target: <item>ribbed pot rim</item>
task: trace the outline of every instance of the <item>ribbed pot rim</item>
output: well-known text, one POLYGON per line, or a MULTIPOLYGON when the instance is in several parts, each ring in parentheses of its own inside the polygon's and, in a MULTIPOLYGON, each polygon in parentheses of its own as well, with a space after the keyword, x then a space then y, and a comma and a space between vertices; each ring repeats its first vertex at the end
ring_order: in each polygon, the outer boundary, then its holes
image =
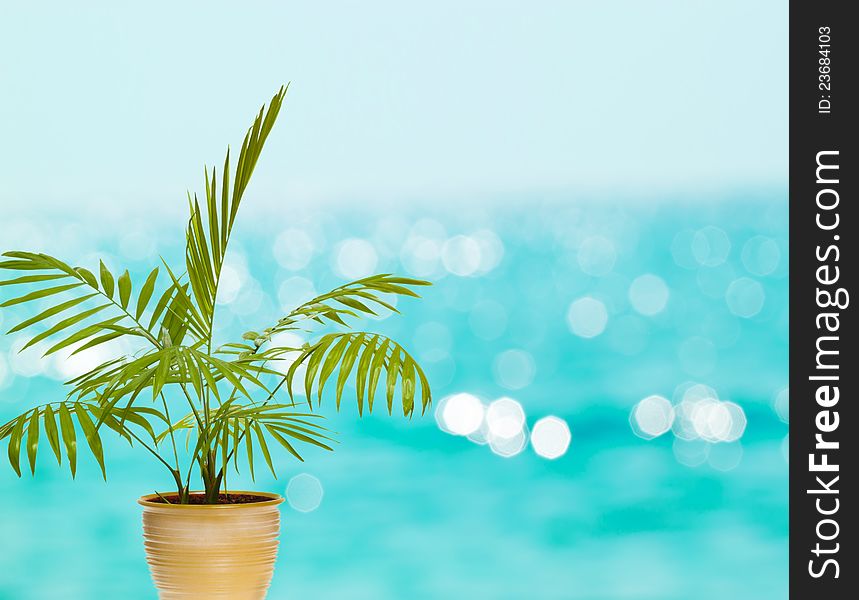
MULTIPOLYGON (((175 510, 236 510, 275 506, 281 504, 285 499, 278 494, 266 492, 238 490, 229 490, 222 493, 237 494, 246 494, 270 498, 270 500, 258 502, 239 504, 218 504, 214 505, 206 504, 167 504, 163 502, 153 500, 158 499, 158 494, 148 494, 140 497, 137 502, 144 507, 175 510)), ((191 491, 190 495, 197 495, 204 494, 204 491, 191 491)))

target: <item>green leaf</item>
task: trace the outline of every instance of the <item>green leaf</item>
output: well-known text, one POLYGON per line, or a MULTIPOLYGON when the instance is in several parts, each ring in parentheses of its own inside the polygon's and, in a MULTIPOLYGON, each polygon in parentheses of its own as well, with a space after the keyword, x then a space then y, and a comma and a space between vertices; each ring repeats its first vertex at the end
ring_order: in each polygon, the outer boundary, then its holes
POLYGON ((54 412, 50 404, 45 406, 43 414, 44 426, 45 432, 51 448, 54 453, 59 466, 61 463, 61 452, 58 431, 54 412))
POLYGON ((202 398, 204 395, 204 385, 198 365, 193 356, 192 356, 186 352, 180 352, 176 359, 183 363, 184 369, 193 386, 194 390, 198 397, 202 398))
MULTIPOLYGON (((123 317, 120 316, 97 323, 80 330, 49 348, 45 355, 46 356, 50 355, 69 346, 93 336, 105 330, 107 327, 120 321, 123 317)), ((81 348, 74 352, 81 351, 81 348)))
POLYGON ((77 267, 75 270, 82 279, 91 287, 98 290, 98 282, 95 276, 92 272, 85 268, 81 267, 77 267))
POLYGON ((368 408, 371 413, 372 411, 375 393, 381 372, 390 342, 388 339, 385 339, 376 351, 370 367, 370 378, 368 392, 368 408))
POLYGON ((153 400, 157 399, 165 384, 166 385, 170 367, 173 360, 172 347, 160 352, 160 356, 158 360, 158 364, 155 370, 153 380, 152 394, 153 400))
POLYGON ((59 404, 59 414, 60 426, 72 476, 74 479, 76 472, 76 435, 74 425, 68 409, 65 403, 59 404))
POLYGON ((99 261, 100 267, 100 277, 103 290, 105 294, 108 298, 113 299, 114 291, 114 278, 102 260, 99 261))
POLYGON ((409 285, 414 286, 431 286, 432 282, 424 280, 420 280, 411 278, 398 277, 392 276, 386 276, 386 281, 393 284, 409 285))
POLYGON ((191 353, 192 357, 196 363, 199 369, 206 381, 207 386, 212 392, 218 401, 220 401, 220 396, 217 383, 210 370, 201 356, 200 356, 195 353, 191 353))
POLYGON ((0 287, 11 285, 16 285, 33 283, 56 280, 68 277, 64 272, 60 274, 47 274, 23 276, 15 279, 0 281, 0 287))
MULTIPOLYGON (((102 305, 87 310, 83 312, 63 320, 59 322, 50 328, 32 338, 23 346, 22 351, 70 327, 75 325, 105 309, 111 305, 102 305)), ((47 356, 47 351, 43 356, 47 356)))
POLYGON ((8 445, 8 456, 10 463, 18 476, 21 477, 20 462, 20 448, 24 424, 27 412, 18 418, 12 430, 8 445))
POLYGON ((244 429, 246 433, 245 438, 248 465, 250 474, 253 482, 255 481, 252 436, 248 432, 248 421, 244 419, 244 429))
POLYGON ((200 339, 206 339, 207 331, 205 321, 187 293, 188 284, 182 284, 166 263, 164 263, 168 274, 171 279, 175 293, 168 307, 164 320, 163 326, 169 330, 174 344, 179 345, 186 329, 191 328, 200 339), (175 322, 171 326, 171 320, 175 322))
POLYGON ((321 402, 324 386, 329 376, 333 373, 349 342, 349 336, 342 336, 334 345, 323 363, 318 382, 318 402, 321 402))
POLYGON ((78 282, 35 291, 20 297, 8 300, 0 305, 0 307, 6 307, 24 303, 47 297, 80 287, 83 283, 78 282))
POLYGON ((148 324, 148 329, 152 331, 171 301, 176 292, 176 284, 169 286, 169 288, 163 292, 158 301, 148 324))
POLYGON ((135 317, 135 318, 139 320, 146 308, 153 294, 159 271, 157 267, 149 274, 139 294, 135 317))
POLYGON ((347 296, 335 298, 335 300, 340 303, 356 310, 373 315, 377 315, 377 313, 371 309, 366 305, 355 298, 351 298, 347 296))
POLYGON ((307 436, 299 432, 297 428, 284 426, 273 424, 268 427, 271 434, 275 431, 282 433, 300 441, 311 444, 329 451, 333 451, 333 448, 315 438, 307 436))
POLYGON ((386 386, 387 390, 387 399, 388 413, 392 415, 392 408, 393 400, 397 379, 400 361, 400 348, 395 345, 392 349, 392 353, 388 365, 386 386))
POLYGON ((373 338, 368 341, 359 361, 356 376, 356 388, 359 416, 362 416, 363 412, 364 397, 370 366, 378 340, 378 335, 374 335, 373 338))
MULTIPOLYGON (((229 363, 208 355, 200 355, 203 359, 221 375, 228 380, 231 385, 249 399, 252 399, 250 393, 241 382, 240 375, 256 381, 255 378, 251 378, 247 374, 243 372, 237 375, 236 371, 234 371, 234 363, 229 363)), ((260 387, 264 387, 260 382, 260 387)))
POLYGON ((27 432, 27 452, 28 460, 31 470, 31 474, 35 474, 36 459, 38 446, 40 428, 39 425, 39 412, 37 409, 33 411, 29 421, 27 432))
POLYGON ((276 441, 296 458, 303 463, 304 460, 294 447, 282 436, 274 426, 270 425, 265 425, 267 431, 276 441))
POLYGON ((416 391, 415 364, 413 360, 404 351, 404 355, 401 372, 402 378, 402 394, 403 412, 404 416, 411 416, 414 409, 414 400, 416 391))
POLYGON ((103 449, 100 437, 89 415, 83 405, 76 402, 74 406, 76 415, 87 440, 89 447, 97 461, 102 472, 103 477, 106 481, 106 472, 104 462, 103 449))
POLYGON ((255 433, 262 453, 269 469, 273 476, 277 479, 277 475, 275 471, 268 446, 266 442, 261 428, 258 423, 254 422, 253 427, 255 433))
POLYGON ((121 422, 128 422, 143 428, 154 442, 156 439, 156 434, 150 423, 142 414, 155 414, 160 418, 166 422, 166 417, 153 409, 148 409, 149 412, 143 412, 147 407, 129 407, 119 413, 121 422))
POLYGON ((99 294, 91 294, 85 296, 77 297, 45 310, 37 315, 20 323, 8 331, 7 334, 15 333, 67 310, 84 302, 98 295, 99 294))
POLYGON ((120 332, 113 332, 97 337, 91 339, 86 343, 75 349, 69 356, 72 356, 89 349, 111 341, 119 337, 121 337, 126 334, 120 332))
POLYGON ((350 374, 355 361, 364 341, 364 334, 357 334, 343 356, 340 366, 335 395, 336 405, 337 410, 339 410, 342 393, 345 384, 350 374))
POLYGON ((415 363, 416 370, 421 383, 422 397, 422 415, 425 414, 426 410, 431 404, 431 389, 428 381, 423 371, 419 365, 415 363))
MULTIPOLYGON (((47 270, 53 268, 48 265, 38 264, 28 260, 11 260, 9 261, 4 261, 0 262, 0 269, 15 270, 22 270, 26 271, 31 270, 47 270)), ((8 254, 4 254, 6 257, 8 254)))
POLYGON ((127 309, 130 300, 132 289, 132 280, 127 269, 120 277, 118 280, 118 288, 120 299, 120 303, 123 309, 127 309))

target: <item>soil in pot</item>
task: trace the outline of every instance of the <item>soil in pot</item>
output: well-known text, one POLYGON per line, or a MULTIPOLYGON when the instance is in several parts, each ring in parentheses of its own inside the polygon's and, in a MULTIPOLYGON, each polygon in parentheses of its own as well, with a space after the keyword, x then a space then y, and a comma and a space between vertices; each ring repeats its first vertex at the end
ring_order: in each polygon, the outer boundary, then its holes
MULTIPOLYGON (((265 496, 260 496, 252 494, 225 494, 221 493, 218 498, 217 505, 242 504, 251 504, 259 502, 270 502, 273 498, 265 496)), ((152 498, 148 499, 149 502, 163 504, 180 504, 178 494, 161 494, 161 497, 152 498)), ((190 494, 188 504, 195 505, 204 505, 206 504, 204 495, 200 494, 190 494)))

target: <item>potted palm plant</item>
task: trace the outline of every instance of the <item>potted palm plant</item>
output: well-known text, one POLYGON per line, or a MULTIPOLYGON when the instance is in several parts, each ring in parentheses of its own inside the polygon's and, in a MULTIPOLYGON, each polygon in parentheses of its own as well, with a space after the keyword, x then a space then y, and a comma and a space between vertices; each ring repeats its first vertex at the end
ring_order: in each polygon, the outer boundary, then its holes
POLYGON ((390 295, 418 296, 413 289, 428 282, 382 274, 345 284, 300 305, 277 321, 220 346, 212 339, 219 282, 237 214, 249 180, 284 100, 286 88, 281 88, 260 112, 244 138, 234 169, 228 151, 220 177, 205 169, 205 197, 188 194, 190 213, 186 234, 185 265, 175 270, 162 260, 138 287, 128 272, 114 273, 101 261, 96 270, 71 265, 47 254, 17 251, 5 252, 0 268, 13 274, 0 283, 0 290, 17 290, 0 308, 41 305, 8 332, 28 336, 24 347, 43 346, 45 356, 60 352, 77 354, 121 338, 135 351, 115 357, 67 382, 65 398, 30 408, 0 428, 0 439, 7 440, 9 462, 20 477, 22 452, 34 474, 39 450, 47 446, 60 465, 65 459, 74 478, 79 450, 85 444, 105 475, 102 435, 110 430, 163 465, 173 488, 142 496, 145 553, 161 598, 263 598, 270 582, 278 545, 280 495, 227 489, 228 475, 243 461, 250 469, 261 460, 274 473, 271 450, 280 447, 300 461, 303 444, 331 450, 331 436, 316 411, 328 383, 339 411, 345 384, 354 379, 358 412, 372 411, 377 392, 391 415, 395 401, 409 418, 419 401, 423 413, 431 403, 430 387, 420 366, 399 343, 382 335, 351 330, 355 318, 397 309, 388 301, 390 295), (321 324, 340 328, 298 348, 277 343, 283 332, 306 331, 321 324), (294 398, 293 382, 307 398, 294 398))

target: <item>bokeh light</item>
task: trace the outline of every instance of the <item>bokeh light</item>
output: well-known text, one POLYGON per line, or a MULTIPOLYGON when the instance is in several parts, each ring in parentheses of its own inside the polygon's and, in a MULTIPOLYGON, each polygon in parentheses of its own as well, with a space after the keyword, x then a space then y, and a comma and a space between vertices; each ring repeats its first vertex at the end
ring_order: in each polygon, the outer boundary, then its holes
POLYGON ((45 361, 40 360, 41 352, 39 352, 38 346, 23 350, 28 340, 26 337, 21 336, 13 340, 8 355, 9 366, 12 372, 16 375, 29 378, 36 377, 43 374, 46 366, 45 361))
POLYGON ((509 458, 518 455, 525 449, 528 439, 526 429, 520 429, 515 435, 508 437, 496 436, 490 432, 488 439, 488 443, 489 447, 494 454, 505 458, 509 458))
POLYGON ((747 425, 747 418, 743 409, 737 404, 733 402, 727 401, 723 403, 730 416, 731 424, 726 434, 721 437, 719 441, 724 442, 733 442, 739 440, 744 435, 747 425))
POLYGON ((611 272, 615 264, 617 257, 615 246, 611 240, 602 236, 592 236, 585 239, 578 248, 577 257, 577 262, 581 270, 586 274, 599 277, 604 276, 611 272))
POLYGON ((675 417, 672 427, 676 439, 688 441, 699 439, 711 443, 736 442, 743 437, 747 424, 747 420, 744 410, 734 402, 720 400, 714 389, 702 384, 684 384, 677 389, 683 398, 674 407, 675 417))
POLYGON ((664 310, 669 298, 669 290, 664 280, 656 275, 650 274, 645 274, 636 278, 629 287, 628 296, 631 304, 634 309, 641 314, 647 316, 652 316, 657 314, 664 310))
POLYGON ((676 460, 681 464, 690 467, 698 467, 706 462, 712 445, 701 439, 694 439, 688 440, 676 437, 672 445, 672 450, 676 460))
POLYGON ((229 303, 229 310, 236 315, 250 316, 255 315, 261 310, 262 306, 270 301, 257 281, 253 279, 248 279, 239 292, 233 301, 229 303))
POLYGON ((710 442, 720 441, 723 437, 728 435, 732 424, 731 413, 723 403, 716 400, 709 399, 698 402, 695 406, 692 413, 692 421, 695 432, 700 438, 710 442))
POLYGON ((235 301, 238 296, 243 284, 243 273, 237 268, 230 264, 223 264, 218 287, 217 304, 226 305, 235 301))
POLYGON ((442 249, 447 236, 444 226, 432 219, 420 219, 411 229, 400 251, 400 261, 403 266, 410 274, 418 277, 435 278, 445 274, 441 262, 442 249))
POLYGON ((44 362, 48 375, 60 380, 70 380, 86 373, 98 366, 110 360, 127 354, 130 350, 127 344, 119 339, 73 354, 74 349, 81 344, 75 345, 71 350, 59 352, 53 355, 51 360, 44 362))
POLYGON ((556 459, 564 455, 568 450, 571 440, 571 432, 565 420, 555 416, 548 416, 536 421, 531 434, 531 445, 537 455, 549 459, 556 459))
POLYGON ((365 239, 351 238, 339 243, 335 250, 335 272, 343 278, 352 280, 366 277, 375 273, 378 262, 378 255, 373 245, 365 239))
MULTIPOLYGON (((297 332, 289 331, 279 333, 272 337, 270 344, 266 347, 275 348, 289 348, 300 349, 306 341, 304 337, 297 332)), ((300 352, 296 351, 283 354, 280 358, 274 360, 268 365, 271 369, 284 374, 288 372, 293 363, 299 358, 300 352)), ((304 394, 304 379, 307 368, 307 363, 306 361, 296 367, 291 388, 292 393, 304 394)))
POLYGON ((700 265, 711 267, 717 266, 725 262, 729 255, 731 248, 731 243, 729 238, 725 231, 715 226, 710 225, 698 230, 693 236, 691 242, 691 248, 693 256, 700 265))
POLYGON ((630 423, 635 434, 644 439, 652 439, 662 435, 671 429, 675 417, 674 408, 669 400, 661 396, 651 395, 639 401, 633 409, 630 416, 630 423))
POLYGON ((412 275, 419 277, 431 277, 437 273, 441 254, 442 244, 436 240, 420 236, 414 236, 409 238, 403 247, 400 257, 401 262, 404 268, 412 275))
POLYGON ((463 235, 457 235, 445 241, 443 245, 441 254, 442 262, 446 270, 455 275, 464 277, 476 274, 479 270, 481 266, 481 248, 477 241, 470 237, 463 235))
POLYGON ((487 229, 482 229, 472 233, 470 236, 478 245, 480 249, 480 259, 479 272, 482 274, 488 273, 498 267, 502 260, 505 253, 504 244, 496 233, 487 229))
POLYGON ((719 402, 719 398, 716 390, 709 386, 689 381, 679 385, 674 391, 675 409, 675 418, 672 428, 675 437, 686 440, 694 440, 700 437, 695 426, 695 420, 696 410, 699 404, 719 402))
POLYGON ((307 473, 301 473, 291 478, 288 483, 286 489, 286 498, 289 504, 294 510, 305 513, 314 511, 319 507, 322 501, 324 494, 323 486, 318 478, 307 473))
POLYGON ((752 274, 758 276, 765 276, 772 273, 778 269, 781 259, 781 251, 778 244, 774 239, 767 237, 758 235, 751 238, 744 244, 741 255, 741 259, 747 271, 752 274))
POLYGON ((753 279, 746 277, 742 277, 733 281, 728 288, 725 298, 730 311, 737 316, 745 318, 749 318, 753 317, 759 313, 763 307, 765 300, 765 293, 763 288, 760 283, 753 279))
POLYGON ((303 277, 297 276, 293 276, 288 278, 281 283, 278 289, 278 299, 281 309, 285 315, 302 304, 316 297, 317 292, 312 281, 303 277))
POLYGON ((518 390, 526 387, 531 384, 536 373, 536 366, 532 355, 524 350, 512 349, 503 352, 496 357, 493 363, 493 369, 495 380, 503 387, 513 390, 518 390))
POLYGON ((458 393, 446 398, 443 405, 437 413, 437 419, 444 430, 455 435, 468 436, 479 429, 484 419, 485 408, 480 399, 470 393, 458 393))
POLYGON ((278 264, 285 269, 295 271, 305 268, 313 257, 315 246, 312 238, 303 230, 291 228, 280 233, 274 243, 272 249, 274 257, 278 264))
POLYGON ((743 455, 743 447, 740 442, 736 441, 731 443, 717 444, 710 447, 707 458, 707 463, 713 468, 719 471, 730 471, 737 467, 741 462, 743 455))
POLYGON ((486 410, 485 417, 488 431, 494 439, 508 439, 520 436, 525 426, 526 416, 522 405, 517 401, 508 397, 502 397, 490 403, 486 410))
POLYGON ((605 330, 608 320, 608 313, 605 306, 601 301, 589 296, 586 296, 571 303, 567 313, 567 322, 570 329, 575 335, 585 338, 592 338, 598 336, 605 330))

